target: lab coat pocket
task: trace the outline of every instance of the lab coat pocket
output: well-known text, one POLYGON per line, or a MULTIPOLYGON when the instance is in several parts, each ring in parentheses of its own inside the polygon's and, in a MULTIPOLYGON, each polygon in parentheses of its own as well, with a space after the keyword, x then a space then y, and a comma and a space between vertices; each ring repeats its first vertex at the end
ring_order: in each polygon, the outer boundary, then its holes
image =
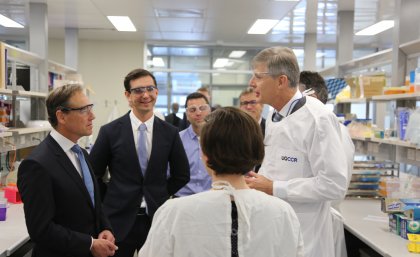
POLYGON ((287 180, 295 178, 301 178, 303 174, 304 165, 305 161, 304 154, 301 152, 293 150, 281 148, 277 148, 276 152, 275 161, 278 165, 278 172, 280 177, 277 179, 283 180, 287 180))

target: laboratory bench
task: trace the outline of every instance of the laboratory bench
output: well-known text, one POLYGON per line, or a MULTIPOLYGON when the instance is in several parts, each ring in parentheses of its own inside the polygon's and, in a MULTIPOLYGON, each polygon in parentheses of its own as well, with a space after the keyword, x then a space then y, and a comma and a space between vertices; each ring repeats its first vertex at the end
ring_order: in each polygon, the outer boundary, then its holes
MULTIPOLYGON (((388 215, 381 211, 381 203, 379 199, 345 199, 340 205, 340 210, 344 219, 344 223, 345 229, 364 243, 381 256, 390 257, 419 257, 420 255, 408 252, 407 247, 408 240, 406 240, 395 234, 389 232, 388 215)), ((351 246, 347 244, 348 253, 351 246)))
MULTIPOLYGON (((346 230, 356 237, 381 256, 390 257, 419 257, 420 255, 408 252, 406 245, 408 241, 388 231, 388 223, 387 214, 380 211, 380 200, 370 199, 346 199, 340 204, 340 209, 343 216, 346 230)), ((29 236, 26 228, 23 208, 23 204, 9 204, 6 221, 0 221, 0 257, 10 256, 23 246, 29 242, 29 236)))
POLYGON ((7 209, 6 220, 4 221, 0 221, 0 257, 10 256, 14 253, 24 245, 30 240, 28 232, 26 227, 24 213, 23 208, 23 204, 9 204, 7 209))

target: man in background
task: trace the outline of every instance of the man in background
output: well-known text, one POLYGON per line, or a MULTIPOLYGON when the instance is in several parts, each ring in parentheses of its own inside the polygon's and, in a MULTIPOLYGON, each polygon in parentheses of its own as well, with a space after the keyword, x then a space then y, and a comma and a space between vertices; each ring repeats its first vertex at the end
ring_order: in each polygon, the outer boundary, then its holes
POLYGON ((103 202, 104 210, 115 230, 116 243, 119 248, 115 256, 133 257, 135 250, 139 250, 146 239, 154 213, 169 197, 173 195, 189 181, 189 164, 177 129, 154 115, 153 109, 159 93, 154 75, 145 69, 135 69, 127 74, 124 80, 125 95, 131 109, 127 114, 101 127, 96 141, 91 151, 90 156, 97 177, 100 181, 108 167, 111 176, 107 188, 103 202), (170 175, 167 174, 168 164, 170 168, 170 175))
POLYGON ((188 128, 180 132, 180 136, 188 158, 190 167, 190 179, 189 183, 176 193, 176 196, 185 196, 209 190, 211 187, 211 178, 208 174, 201 158, 200 136, 202 127, 205 123, 205 119, 210 113, 210 108, 208 100, 205 96, 197 92, 195 92, 187 96, 185 106, 187 118, 190 123, 188 128))
POLYGON ((255 93, 252 87, 249 87, 241 92, 239 96, 239 102, 240 108, 252 116, 260 126, 264 136, 265 134, 265 123, 266 121, 261 115, 263 108, 263 104, 257 102, 257 98, 255 93))
POLYGON ((32 255, 42 257, 73 256, 86 257, 93 256, 98 257, 113 256, 117 248, 115 244, 110 224, 103 212, 98 188, 91 165, 86 161, 88 157, 87 152, 77 145, 77 141, 84 136, 92 135, 92 121, 96 118, 92 111, 92 105, 80 85, 66 85, 55 89, 49 94, 46 102, 48 119, 53 128, 49 135, 36 147, 28 157, 24 159, 19 167, 17 184, 23 201, 27 228, 31 239, 35 244, 32 255))
POLYGON ((171 104, 171 107, 172 113, 166 116, 165 117, 165 121, 166 121, 175 126, 175 127, 179 127, 180 122, 181 120, 176 114, 178 113, 179 109, 179 104, 175 102, 171 104))

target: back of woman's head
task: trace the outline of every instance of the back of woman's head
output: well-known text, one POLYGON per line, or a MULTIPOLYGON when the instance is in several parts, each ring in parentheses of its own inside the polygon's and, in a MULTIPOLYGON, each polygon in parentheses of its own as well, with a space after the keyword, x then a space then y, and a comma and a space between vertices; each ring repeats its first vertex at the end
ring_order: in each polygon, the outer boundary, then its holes
POLYGON ((244 174, 253 169, 253 167, 261 163, 264 156, 264 150, 262 130, 259 125, 250 115, 239 109, 234 107, 224 107, 213 112, 206 117, 206 123, 202 129, 200 140, 203 153, 208 157, 207 165, 218 174, 244 174))

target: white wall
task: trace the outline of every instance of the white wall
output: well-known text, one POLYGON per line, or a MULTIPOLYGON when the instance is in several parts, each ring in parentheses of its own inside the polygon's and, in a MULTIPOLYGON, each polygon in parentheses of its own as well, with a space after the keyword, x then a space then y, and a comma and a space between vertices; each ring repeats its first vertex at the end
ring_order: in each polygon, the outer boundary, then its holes
MULTIPOLYGON (((116 101, 118 110, 120 116, 124 114, 129 110, 126 99, 124 95, 124 88, 123 81, 126 74, 134 69, 143 67, 143 42, 122 41, 79 40, 78 72, 82 75, 84 85, 93 89, 94 93, 90 94, 91 101, 95 104, 94 111, 96 118, 94 122, 94 128, 93 137, 95 139, 100 127, 106 123, 116 101)), ((49 40, 49 59, 64 64, 64 40, 49 40)))

